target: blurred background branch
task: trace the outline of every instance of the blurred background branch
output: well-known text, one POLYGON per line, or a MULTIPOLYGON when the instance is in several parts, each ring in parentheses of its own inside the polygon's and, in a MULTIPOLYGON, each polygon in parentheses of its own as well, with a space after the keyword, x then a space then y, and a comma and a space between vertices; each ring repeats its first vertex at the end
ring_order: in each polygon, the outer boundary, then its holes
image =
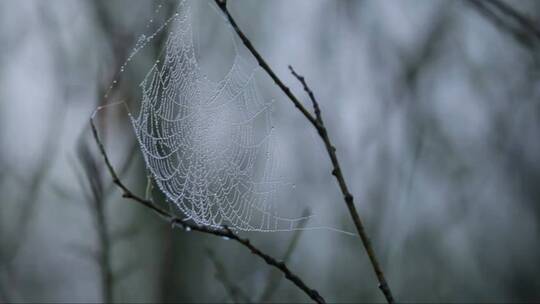
POLYGON ((252 303, 250 297, 239 287, 230 279, 224 266, 219 260, 211 249, 207 248, 206 252, 208 257, 212 262, 214 266, 215 270, 215 276, 218 281, 222 284, 231 300, 235 303, 252 303))
POLYGON ((537 25, 533 22, 528 17, 514 9, 511 5, 499 0, 486 0, 482 1, 476 0, 470 0, 466 2, 488 20, 493 23, 496 27, 510 35, 519 43, 525 47, 537 51, 540 44, 540 30, 537 25))
MULTIPOLYGON (((274 272, 270 272, 266 281, 266 285, 261 295, 257 301, 259 303, 263 303, 271 301, 272 297, 278 288, 281 281, 281 277, 274 272)), ((294 231, 294 233, 290 241, 282 258, 283 263, 287 263, 290 261, 291 257, 297 246, 301 236, 304 231, 304 227, 307 225, 307 221, 303 221, 301 225, 298 230, 294 231)), ((302 217, 307 217, 311 213, 308 207, 303 211, 302 217)))
MULTIPOLYGON (((373 246, 397 299, 406 302, 532 302, 540 298, 540 187, 540 125, 538 39, 540 8, 539 1, 375 1, 277 0, 270 2, 228 1, 227 6, 246 34, 291 91, 302 93, 303 86, 287 68, 291 62, 314 86, 320 112, 326 113, 325 124, 339 152, 339 158, 356 204, 374 241, 373 246)), ((109 92, 109 102, 125 101, 136 115, 140 98, 139 83, 164 47, 159 39, 147 46, 119 78, 118 71, 144 33, 146 37, 175 12, 178 1, 114 0, 0 1, 0 245, 0 302, 104 302, 106 272, 112 273, 110 298, 119 302, 206 302, 231 301, 215 277, 216 267, 203 253, 210 247, 227 272, 227 278, 253 301, 302 302, 307 299, 295 284, 281 284, 282 272, 259 263, 243 245, 204 233, 178 233, 146 209, 118 202, 121 191, 109 181, 92 141, 84 144, 92 157, 80 162, 80 133, 88 134, 87 118, 109 92), (109 266, 102 265, 102 247, 107 247, 109 266), (112 80, 119 82, 109 90, 112 80)), ((325 231, 262 234, 245 233, 271 256, 280 257, 331 302, 380 302, 380 292, 367 280, 358 282, 358 273, 368 277, 372 267, 367 258, 358 259, 358 240, 325 231)), ((272 107, 282 178, 297 185, 284 201, 284 214, 298 216, 307 205, 323 224, 352 232, 354 228, 346 209, 332 204, 344 197, 336 191, 325 147, 318 145, 319 134, 285 103, 275 102, 272 107)), ((128 117, 121 107, 110 107, 100 115, 99 129, 112 162, 118 165, 118 177, 141 197, 148 185, 145 168, 128 117)), ((197 59, 210 79, 221 79, 230 67, 235 50, 230 28, 225 27, 220 10, 209 9, 207 1, 191 1, 197 59)), ((263 99, 282 98, 280 90, 259 71, 255 75, 263 99)), ((160 191, 147 191, 149 200, 173 215, 160 191)), ((257 66, 247 49, 240 47, 242 58, 257 66)), ((304 105, 314 120, 317 115, 309 103, 304 105)))

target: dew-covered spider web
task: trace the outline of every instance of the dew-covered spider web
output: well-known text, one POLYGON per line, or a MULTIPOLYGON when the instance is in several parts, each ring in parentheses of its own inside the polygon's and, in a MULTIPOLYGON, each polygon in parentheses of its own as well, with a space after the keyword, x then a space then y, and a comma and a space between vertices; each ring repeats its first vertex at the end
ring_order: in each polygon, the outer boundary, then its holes
MULTIPOLYGON (((357 235, 334 227, 314 225, 315 216, 307 215, 296 217, 283 216, 288 212, 276 209, 276 203, 294 205, 285 197, 295 186, 280 179, 275 132, 272 121, 272 103, 264 100, 258 90, 254 76, 255 70, 238 52, 238 48, 235 43, 235 56, 231 67, 221 80, 215 81, 208 78, 202 70, 197 59, 194 45, 191 9, 185 0, 180 0, 176 13, 161 24, 151 34, 140 36, 134 48, 120 68, 118 76, 122 75, 138 53, 158 37, 164 38, 164 46, 139 85, 141 98, 139 111, 134 115, 125 101, 107 102, 95 110, 91 116, 93 120, 98 111, 110 106, 123 104, 126 108, 148 171, 150 176, 166 198, 172 210, 185 220, 216 228, 226 226, 235 230, 260 231, 264 232, 323 229, 353 236, 357 235)), ((109 94, 117 84, 116 78, 103 96, 109 101, 109 94)), ((163 5, 158 5, 154 13, 158 13, 163 5)), ((147 28, 153 23, 150 19, 147 28)))
POLYGON ((219 81, 210 80, 202 71, 195 54, 190 8, 182 3, 180 13, 176 14, 166 31, 166 42, 163 50, 140 84, 142 95, 140 109, 137 115, 130 116, 147 168, 156 184, 166 197, 186 218, 198 224, 216 227, 225 225, 238 230, 264 231, 295 230, 307 217, 290 218, 281 216, 275 208, 276 199, 287 184, 277 178, 276 168, 274 131, 271 113, 272 104, 261 97, 254 79, 254 71, 240 55, 236 53, 232 66, 224 78, 219 81))

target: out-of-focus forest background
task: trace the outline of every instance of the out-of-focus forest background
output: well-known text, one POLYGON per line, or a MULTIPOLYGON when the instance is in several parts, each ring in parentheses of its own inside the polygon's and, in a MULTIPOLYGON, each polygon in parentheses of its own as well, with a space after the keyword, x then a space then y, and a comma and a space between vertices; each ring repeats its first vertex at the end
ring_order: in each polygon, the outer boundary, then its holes
MULTIPOLYGON (((302 88, 286 67, 291 64, 306 77, 318 99, 350 187, 397 301, 494 302, 540 301, 540 74, 539 49, 540 1, 503 2, 531 21, 530 27, 488 2, 442 1, 259 1, 229 0, 229 9, 243 30, 280 77, 308 104, 302 88)), ((88 120, 142 34, 150 33, 176 10, 177 1, 112 1, 0 1, 0 302, 98 302, 108 300, 123 302, 220 302, 245 301, 308 302, 305 295, 256 257, 234 242, 193 232, 174 230, 150 211, 121 198, 120 192, 113 186, 89 132, 88 120)), ((359 239, 324 230, 299 232, 244 233, 263 250, 281 259, 291 247, 287 265, 331 302, 384 301, 359 239)), ((282 153, 279 160, 287 169, 287 178, 297 185, 288 204, 306 207, 336 228, 355 231, 331 171, 329 160, 316 132, 261 70, 256 75, 265 99, 274 99, 274 113, 282 153)), ((124 108, 112 106, 99 114, 99 127, 115 167, 133 191, 145 194, 147 174, 124 108)), ((219 79, 230 65, 233 52, 230 29, 212 2, 200 1, 192 4, 198 56, 209 76, 219 79)), ((132 71, 110 92, 112 101, 123 100, 136 110, 138 103, 138 87, 145 63, 153 61, 161 46, 158 39, 130 65, 132 71)))

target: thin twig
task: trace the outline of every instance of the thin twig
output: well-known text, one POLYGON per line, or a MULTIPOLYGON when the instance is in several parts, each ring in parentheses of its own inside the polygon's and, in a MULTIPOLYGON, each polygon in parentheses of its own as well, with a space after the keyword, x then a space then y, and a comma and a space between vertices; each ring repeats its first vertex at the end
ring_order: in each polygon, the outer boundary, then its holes
POLYGON ((299 81, 302 85, 305 91, 308 95, 311 101, 312 101, 312 105, 314 109, 316 120, 321 121, 322 121, 322 118, 320 110, 319 105, 315 97, 313 92, 309 87, 306 82, 304 77, 296 73, 292 66, 290 64, 288 67, 293 76, 299 80, 299 81))
POLYGON ((388 303, 393 303, 394 301, 391 291, 376 257, 373 247, 354 204, 354 199, 348 188, 337 157, 336 150, 331 141, 324 123, 317 103, 312 92, 306 84, 303 78, 298 78, 310 96, 316 112, 315 117, 306 110, 299 100, 281 80, 276 75, 270 67, 254 47, 250 41, 240 29, 233 18, 228 11, 225 0, 215 0, 216 4, 226 16, 228 21, 243 43, 256 59, 259 65, 272 79, 276 84, 316 129, 325 146, 333 167, 332 173, 335 177, 338 183, 346 205, 361 239, 364 247, 369 257, 371 264, 379 282, 379 287, 386 299, 388 303))
POLYGON ((314 125, 317 124, 316 120, 302 104, 299 100, 291 91, 277 76, 264 60, 259 53, 255 50, 253 46, 249 40, 238 27, 236 23, 232 17, 229 13, 226 7, 226 0, 215 0, 219 8, 224 12, 227 17, 229 22, 233 27, 236 32, 244 44, 251 52, 256 59, 259 65, 265 70, 275 83, 287 96, 304 116, 314 125))
POLYGON ((176 217, 164 209, 155 204, 153 201, 144 199, 136 195, 127 188, 118 177, 109 159, 94 123, 94 119, 90 118, 90 124, 94 138, 108 170, 114 182, 123 192, 122 196, 140 204, 150 209, 169 222, 174 227, 178 227, 187 230, 191 230, 209 234, 236 241, 245 247, 249 249, 251 253, 263 259, 267 264, 276 268, 283 273, 286 278, 293 283, 312 299, 317 303, 325 303, 324 299, 316 290, 309 287, 304 283, 302 279, 290 270, 286 264, 273 258, 256 247, 252 244, 249 239, 239 237, 239 236, 226 226, 220 228, 216 228, 190 223, 176 217))

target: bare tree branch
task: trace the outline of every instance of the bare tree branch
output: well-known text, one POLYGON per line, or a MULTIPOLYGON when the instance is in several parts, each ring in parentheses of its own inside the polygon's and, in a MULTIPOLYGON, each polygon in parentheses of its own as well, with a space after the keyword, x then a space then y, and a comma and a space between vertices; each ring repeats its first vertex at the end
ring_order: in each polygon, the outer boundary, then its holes
POLYGON ((509 34, 517 41, 524 46, 533 50, 539 49, 540 41, 540 29, 527 17, 522 14, 512 7, 499 0, 479 1, 476 0, 472 1, 465 1, 472 7, 501 30, 509 34))
POLYGON ((522 26, 522 28, 528 32, 533 36, 540 42, 540 31, 532 21, 527 17, 518 12, 517 10, 510 6, 499 0, 491 0, 487 2, 497 9, 502 13, 507 15, 517 23, 522 26))
POLYGON ((190 223, 176 217, 164 209, 155 204, 153 201, 144 199, 136 195, 125 186, 119 178, 112 165, 105 150, 104 146, 99 136, 92 117, 90 120, 90 124, 94 138, 108 170, 114 182, 123 192, 122 196, 140 204, 150 209, 156 213, 161 217, 171 223, 172 227, 178 227, 185 230, 191 230, 209 234, 233 240, 250 250, 250 252, 264 260, 269 265, 274 267, 283 273, 286 278, 293 283, 312 299, 317 303, 325 303, 324 299, 316 290, 309 287, 305 284, 301 278, 291 271, 285 263, 277 260, 263 252, 252 244, 248 239, 240 237, 226 226, 220 228, 216 228, 190 223))
MULTIPOLYGON (((100 269, 102 288, 102 295, 105 303, 109 303, 113 302, 113 278, 111 262, 111 258, 112 246, 109 234, 109 226, 105 210, 105 192, 103 178, 99 171, 98 162, 91 153, 90 149, 81 137, 78 147, 78 155, 83 167, 86 178, 91 189, 91 196, 87 201, 88 205, 96 231, 98 242, 98 251, 96 255, 97 261, 100 269)), ((84 184, 80 185, 84 188, 84 184)))
POLYGON ((225 15, 228 21, 243 43, 256 59, 259 65, 271 78, 313 126, 317 131, 325 146, 333 167, 332 173, 335 177, 338 183, 346 205, 350 214, 370 260, 373 269, 379 282, 379 287, 389 304, 394 302, 391 291, 381 268, 376 257, 373 247, 354 204, 354 200, 352 195, 349 190, 340 166, 336 153, 336 149, 333 145, 330 139, 317 103, 311 90, 307 85, 303 77, 301 77, 291 69, 293 73, 299 80, 310 97, 316 113, 315 117, 306 110, 299 100, 281 80, 276 75, 270 67, 254 47, 250 41, 240 29, 226 7, 226 0, 215 0, 217 5, 225 15))

